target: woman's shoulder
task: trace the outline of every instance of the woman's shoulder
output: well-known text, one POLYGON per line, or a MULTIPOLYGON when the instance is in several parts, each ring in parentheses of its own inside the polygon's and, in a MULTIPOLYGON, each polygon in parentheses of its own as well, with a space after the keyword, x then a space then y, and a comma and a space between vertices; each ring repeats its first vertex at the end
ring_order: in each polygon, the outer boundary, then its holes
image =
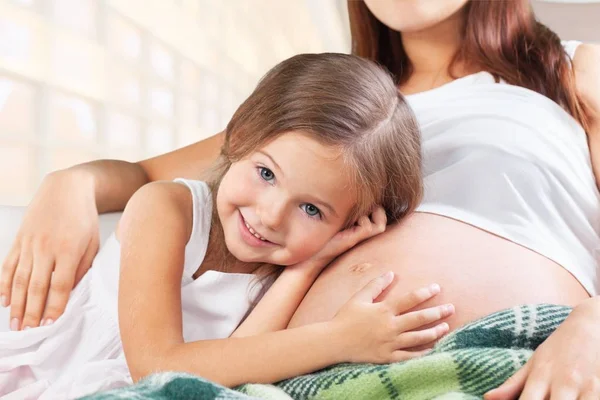
POLYGON ((573 66, 578 94, 584 103, 592 119, 600 120, 600 45, 596 44, 582 44, 578 46, 573 58, 573 66))

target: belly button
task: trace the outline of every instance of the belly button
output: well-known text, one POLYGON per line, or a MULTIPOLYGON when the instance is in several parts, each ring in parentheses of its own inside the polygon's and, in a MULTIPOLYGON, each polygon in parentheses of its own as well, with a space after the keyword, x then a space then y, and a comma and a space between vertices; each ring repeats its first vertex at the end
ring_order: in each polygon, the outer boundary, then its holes
POLYGON ((373 265, 369 263, 358 263, 360 264, 355 264, 351 266, 350 265, 349 271, 351 272, 358 273, 362 273, 366 271, 372 267, 373 265))

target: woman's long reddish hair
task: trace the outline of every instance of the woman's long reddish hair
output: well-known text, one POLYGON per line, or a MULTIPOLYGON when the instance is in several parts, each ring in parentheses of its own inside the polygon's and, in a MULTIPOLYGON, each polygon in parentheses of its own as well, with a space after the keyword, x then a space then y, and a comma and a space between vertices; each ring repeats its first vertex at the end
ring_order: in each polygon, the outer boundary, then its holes
MULTIPOLYGON (((588 127, 584 107, 576 92, 574 76, 559 37, 547 27, 536 20, 528 0, 470 0, 465 7, 465 25, 463 31, 463 43, 448 69, 452 77, 453 67, 457 61, 466 60, 471 64, 491 73, 497 79, 502 79, 508 83, 533 90, 553 100, 573 116, 584 128, 588 127)), ((400 33, 389 28, 381 22, 372 14, 363 1, 348 0, 348 5, 352 38, 352 53, 377 62, 386 67, 397 79, 398 85, 406 82, 412 71, 412 67, 403 47, 400 33)))

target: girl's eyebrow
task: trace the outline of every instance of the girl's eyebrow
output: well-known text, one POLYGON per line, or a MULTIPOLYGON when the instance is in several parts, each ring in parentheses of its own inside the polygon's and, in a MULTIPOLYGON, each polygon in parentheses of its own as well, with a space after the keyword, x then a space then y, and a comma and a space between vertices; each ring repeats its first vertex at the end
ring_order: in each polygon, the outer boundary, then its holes
POLYGON ((323 206, 323 207, 328 209, 332 215, 333 214, 336 217, 338 217, 338 215, 332 206, 324 201, 312 196, 309 197, 312 197, 312 201, 318 205, 323 206))
POLYGON ((257 152, 262 154, 269 158, 271 161, 277 168, 285 178, 285 175, 282 170, 280 166, 277 163, 266 151, 262 150, 258 150, 257 152))

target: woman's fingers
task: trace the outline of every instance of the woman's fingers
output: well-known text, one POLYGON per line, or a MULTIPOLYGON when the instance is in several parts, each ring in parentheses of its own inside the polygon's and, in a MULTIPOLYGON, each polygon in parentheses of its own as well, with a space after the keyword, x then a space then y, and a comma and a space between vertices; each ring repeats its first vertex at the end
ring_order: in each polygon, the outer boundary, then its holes
POLYGON ((75 280, 75 270, 74 265, 78 262, 70 257, 63 257, 56 261, 55 271, 52 276, 43 321, 43 325, 48 325, 54 322, 64 312, 72 289, 73 289, 75 280))
POLYGON ((530 400, 545 399, 549 397, 550 374, 548 369, 533 369, 526 378, 526 381, 521 394, 514 397, 524 400, 530 400))
POLYGON ((98 252, 99 246, 99 237, 94 236, 91 241, 86 250, 79 264, 76 272, 74 284, 77 285, 85 275, 91 267, 95 257, 98 252))
POLYGON ((397 349, 404 349, 424 345, 435 341, 442 337, 449 332, 449 325, 446 323, 442 323, 430 328, 418 331, 403 332, 398 336, 397 349))
POLYGON ((33 259, 33 268, 27 292, 25 309, 22 322, 23 329, 38 327, 46 305, 46 301, 54 266, 54 260, 36 253, 33 259))
POLYGON ((4 307, 8 307, 11 301, 12 285, 15 273, 19 260, 20 248, 20 244, 18 240, 16 240, 4 261, 0 273, 0 304, 4 307))
POLYGON ((526 364, 499 387, 486 393, 484 396, 484 400, 506 400, 517 399, 524 387, 531 368, 531 360, 526 364))
POLYGON ((24 245, 21 252, 16 270, 13 277, 11 296, 10 303, 11 308, 10 315, 10 330, 19 330, 22 325, 23 315, 25 311, 27 296, 33 265, 33 259, 30 251, 30 246, 24 245))
POLYGON ((399 326, 402 331, 410 331, 440 320, 454 314, 454 306, 451 304, 446 304, 444 305, 438 306, 415 311, 400 315, 397 318, 399 326))

